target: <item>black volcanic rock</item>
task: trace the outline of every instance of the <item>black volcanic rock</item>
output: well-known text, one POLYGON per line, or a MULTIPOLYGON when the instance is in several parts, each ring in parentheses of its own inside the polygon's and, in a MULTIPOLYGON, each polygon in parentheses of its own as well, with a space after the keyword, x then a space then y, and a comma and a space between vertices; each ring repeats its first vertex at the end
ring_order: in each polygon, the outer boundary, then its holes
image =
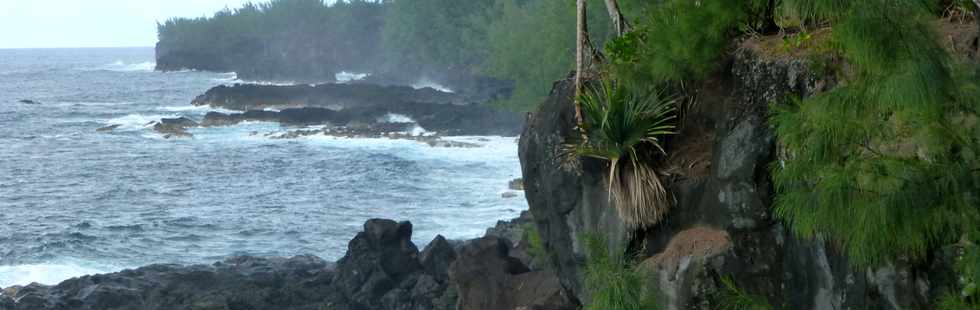
POLYGON ((559 281, 553 273, 545 271, 532 271, 519 260, 508 255, 512 246, 510 241, 494 236, 490 236, 469 241, 459 250, 459 257, 449 269, 450 282, 456 285, 459 297, 456 309, 479 310, 512 309, 567 310, 577 309, 575 304, 563 294, 559 281))
POLYGON ((175 138, 194 137, 185 129, 192 127, 197 127, 198 123, 185 117, 181 117, 179 118, 164 118, 154 124, 153 129, 157 132, 164 135, 166 139, 175 138))
POLYGON ((270 109, 280 109, 310 107, 330 108, 336 110, 353 107, 364 107, 390 104, 394 102, 407 102, 453 104, 463 104, 468 103, 464 98, 455 94, 442 92, 430 88, 416 89, 405 86, 384 86, 369 84, 335 84, 330 83, 314 85, 272 85, 238 84, 231 86, 222 85, 212 88, 192 101, 194 105, 206 105, 240 111, 270 109))
POLYGON ((465 99, 453 94, 440 92, 430 89, 417 90, 409 87, 383 86, 364 84, 322 84, 314 86, 305 85, 287 86, 253 85, 217 86, 193 101, 194 105, 206 105, 245 112, 239 114, 209 113, 202 122, 204 127, 232 125, 245 121, 275 121, 287 126, 319 125, 348 126, 355 124, 375 124, 385 122, 390 115, 395 114, 410 118, 424 129, 446 135, 489 135, 516 136, 523 125, 523 118, 516 113, 499 110, 483 104, 465 104, 465 99), (277 109, 282 111, 276 112, 266 109, 277 109))
POLYGON ((148 310, 181 309, 303 309, 313 305, 335 304, 334 301, 342 301, 344 297, 331 293, 330 287, 333 271, 329 264, 318 258, 307 256, 300 256, 292 258, 265 259, 250 257, 236 257, 208 266, 192 266, 156 265, 104 275, 87 276, 66 281, 56 286, 50 287, 33 284, 19 289, 15 296, 0 297, 0 310, 16 310, 74 309, 81 310, 124 309, 143 309, 148 310))
MULTIPOLYGON (((181 266, 173 265, 154 265, 110 274, 86 276, 65 281, 55 286, 33 285, 7 288, 0 293, 0 310, 86 310, 263 309, 301 310, 324 309, 351 310, 457 310, 458 288, 466 288, 467 296, 473 296, 469 288, 497 287, 499 280, 507 284, 508 290, 523 297, 501 301, 501 305, 530 306, 536 302, 540 305, 544 293, 558 291, 557 278, 552 274, 531 272, 520 261, 507 256, 510 242, 496 237, 470 242, 461 253, 445 238, 437 236, 421 254, 411 240, 412 223, 375 219, 366 222, 363 229, 349 244, 347 254, 334 265, 312 256, 278 258, 234 257, 212 265, 181 266), (456 270, 455 277, 465 279, 465 283, 451 281, 450 265, 456 270), (531 285, 525 294, 514 290, 523 284, 531 285), (493 272, 494 277, 479 276, 483 270, 493 272)), ((528 309, 564 309, 533 307, 528 309)), ((461 304, 473 303, 463 300, 461 304)))

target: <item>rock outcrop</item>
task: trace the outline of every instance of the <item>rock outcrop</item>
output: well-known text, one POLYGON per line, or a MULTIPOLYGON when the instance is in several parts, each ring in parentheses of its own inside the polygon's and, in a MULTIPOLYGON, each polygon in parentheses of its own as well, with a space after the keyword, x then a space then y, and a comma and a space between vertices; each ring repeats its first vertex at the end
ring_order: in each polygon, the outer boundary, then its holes
POLYGON ((608 198, 605 189, 602 164, 592 160, 573 162, 564 156, 566 139, 576 133, 574 107, 571 101, 575 94, 573 80, 570 78, 556 83, 548 99, 530 119, 521 137, 519 146, 525 192, 545 250, 553 259, 552 264, 567 295, 580 299, 585 295, 582 266, 585 252, 579 238, 584 234, 598 233, 609 239, 611 246, 622 246, 629 236, 626 227, 613 209, 608 206, 608 198))
POLYGON ((182 117, 178 118, 165 118, 153 124, 153 129, 168 139, 175 138, 189 138, 194 136, 186 130, 189 128, 197 127, 198 123, 186 117, 182 117))
MULTIPOLYGON (((509 240, 494 236, 463 242, 451 242, 438 235, 421 253, 411 241, 412 223, 376 219, 365 222, 363 230, 349 243, 346 255, 335 264, 312 256, 285 258, 234 257, 212 265, 183 266, 171 265, 155 265, 110 274, 86 276, 65 281, 55 286, 31 285, 4 289, 0 295, 0 310, 73 310, 256 309, 417 310, 462 309, 530 309, 553 310, 573 309, 561 292, 556 276, 546 271, 532 271, 520 260, 509 255, 512 246, 509 240)), ((502 227, 498 230, 503 234, 515 235, 502 227)))
POLYGON ((581 273, 584 255, 576 239, 582 232, 596 232, 617 242, 620 250, 641 251, 648 259, 642 264, 654 272, 667 309, 719 309, 718 296, 726 290, 720 279, 729 277, 745 292, 763 297, 779 309, 927 309, 949 281, 949 265, 938 252, 933 262, 923 265, 900 265, 877 269, 861 269, 849 264, 846 256, 822 241, 799 238, 772 215, 773 188, 769 168, 778 153, 777 138, 768 124, 769 106, 791 96, 805 97, 835 86, 834 76, 817 76, 810 71, 806 60, 769 56, 747 43, 734 53, 727 70, 700 84, 699 99, 680 133, 666 146, 673 153, 661 169, 677 202, 668 217, 655 227, 636 231, 625 231, 605 202, 602 163, 562 159, 561 149, 567 138, 575 134, 571 79, 559 82, 550 97, 530 119, 519 146, 528 201, 545 246, 567 293, 578 302, 587 302, 589 297, 583 289, 581 273))
POLYGON ((193 104, 210 106, 244 112, 231 114, 212 112, 202 122, 202 126, 216 126, 231 125, 244 121, 275 121, 287 126, 324 125, 354 127, 375 126, 383 123, 402 122, 414 122, 426 130, 445 135, 490 135, 513 136, 518 134, 523 123, 522 117, 515 113, 499 110, 484 104, 466 104, 465 98, 452 94, 429 89, 416 90, 410 87, 382 86, 363 84, 323 84, 319 85, 275 86, 253 85, 218 86, 195 99, 193 104))
MULTIPOLYGON (((13 291, 0 298, 0 310, 86 309, 445 309, 456 301, 440 299, 448 286, 444 276, 429 273, 422 268, 418 251, 411 242, 412 226, 408 222, 398 223, 388 220, 371 220, 364 224, 364 230, 351 241, 346 256, 335 265, 311 256, 300 256, 288 259, 274 258, 237 257, 209 266, 192 266, 156 265, 104 275, 87 276, 66 281, 56 286, 49 287, 33 284, 13 291)), ((443 260, 433 269, 446 270, 451 261, 443 260)))
POLYGON ((369 84, 336 84, 329 83, 313 85, 272 85, 238 84, 231 86, 222 85, 209 89, 206 93, 195 98, 192 103, 199 106, 204 105, 239 111, 309 107, 329 108, 335 110, 354 107, 380 106, 404 102, 451 104, 460 105, 470 103, 464 97, 451 93, 441 92, 431 88, 416 89, 405 86, 384 86, 369 84))

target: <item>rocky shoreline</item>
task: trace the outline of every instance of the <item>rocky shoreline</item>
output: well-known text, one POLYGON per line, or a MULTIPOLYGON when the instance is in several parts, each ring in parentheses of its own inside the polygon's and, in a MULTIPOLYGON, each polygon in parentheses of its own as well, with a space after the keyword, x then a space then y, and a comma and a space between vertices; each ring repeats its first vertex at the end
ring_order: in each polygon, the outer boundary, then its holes
POLYGON ((360 232, 350 241, 346 255, 334 264, 309 255, 289 258, 232 257, 212 265, 179 266, 175 265, 155 265, 108 274, 86 276, 68 280, 54 286, 34 284, 3 289, 0 295, 0 310, 108 309, 423 309, 514 309, 520 307, 531 309, 574 309, 573 304, 562 293, 557 276, 548 270, 532 269, 524 227, 531 223, 530 214, 526 212, 514 221, 502 221, 482 238, 454 242, 438 236, 420 251, 411 240, 412 223, 378 219, 368 220, 360 232))
MULTIPOLYGON (((164 119, 148 124, 165 138, 194 138, 188 129, 238 125, 244 122, 275 122, 286 128, 294 128, 287 133, 267 133, 278 138, 294 138, 312 135, 340 137, 388 138, 416 140, 435 146, 464 146, 438 138, 444 136, 518 136, 525 120, 516 113, 500 110, 483 103, 466 104, 463 97, 426 88, 418 90, 408 87, 355 84, 332 84, 289 86, 239 84, 234 86, 217 86, 195 99, 192 104, 236 111, 228 113, 210 112, 198 121, 185 117, 164 119), (310 126, 322 127, 322 130, 308 130, 310 126)), ((120 126, 111 125, 96 129, 99 132, 111 132, 120 126)))

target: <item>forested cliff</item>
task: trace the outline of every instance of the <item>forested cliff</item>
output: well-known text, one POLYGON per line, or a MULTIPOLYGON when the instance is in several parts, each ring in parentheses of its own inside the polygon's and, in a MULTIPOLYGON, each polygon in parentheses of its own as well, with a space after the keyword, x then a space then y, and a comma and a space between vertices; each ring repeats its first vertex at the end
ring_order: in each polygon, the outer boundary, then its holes
MULTIPOLYGON (((980 2, 936 0, 709 0, 619 1, 485 0, 476 1, 402 0, 377 3, 353 2, 327 6, 318 1, 279 1, 196 20, 174 20, 162 26, 159 57, 203 51, 217 44, 220 50, 247 51, 236 47, 252 40, 268 45, 250 61, 310 61, 301 69, 231 60, 217 70, 236 70, 257 77, 328 78, 338 70, 363 71, 390 83, 409 83, 423 77, 462 90, 485 77, 515 83, 513 96, 500 102, 518 110, 535 109, 522 136, 520 154, 534 228, 535 266, 558 274, 562 296, 576 307, 595 309, 978 309, 980 272, 980 158, 978 28, 980 2), (252 15, 266 21, 282 18, 291 22, 256 30, 225 43, 212 36, 191 44, 168 31, 191 25, 221 29, 221 20, 252 15), (316 63, 317 56, 294 57, 290 53, 326 55, 342 41, 363 51, 316 63), (334 40, 307 39, 272 44, 286 33, 320 36, 310 29, 331 29, 334 40), (368 18, 338 14, 359 5, 368 18), (575 65, 575 76, 552 84, 575 65), (315 52, 295 44, 324 44, 315 52), (330 17, 300 18, 317 10, 330 17), (334 26, 363 23, 363 28, 334 26)), ((472 297, 461 293, 459 305, 468 305, 472 297)))
MULTIPOLYGON (((554 78, 562 76, 572 67, 574 46, 575 4, 567 1, 529 0, 472 0, 369 1, 363 0, 339 1, 330 5, 321 0, 276 0, 266 3, 248 4, 241 8, 223 10, 211 17, 171 19, 158 26, 157 69, 164 71, 186 69, 237 72, 241 79, 331 82, 340 71, 372 74, 371 83, 410 85, 428 81, 462 91, 515 88, 513 97, 500 99, 500 103, 515 110, 527 110, 544 99, 554 78)), ((592 32, 598 41, 603 41, 610 27, 598 27, 592 32)), ((592 14, 595 24, 608 24, 608 15, 592 14)), ((602 10, 602 0, 591 0, 589 5, 602 10)))

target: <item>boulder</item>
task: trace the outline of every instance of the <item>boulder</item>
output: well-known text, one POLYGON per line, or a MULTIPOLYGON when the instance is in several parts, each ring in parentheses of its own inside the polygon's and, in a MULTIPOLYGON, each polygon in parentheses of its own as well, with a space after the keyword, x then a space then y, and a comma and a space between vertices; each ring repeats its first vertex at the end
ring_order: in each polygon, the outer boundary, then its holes
POLYGON ((492 236, 468 241, 460 250, 459 257, 449 269, 449 276, 459 295, 457 309, 480 310, 509 309, 570 309, 576 309, 575 305, 565 296, 555 275, 546 271, 532 271, 520 261, 510 256, 509 252, 512 246, 508 240, 492 236))
POLYGON ((28 99, 22 99, 24 100, 19 100, 18 103, 26 104, 31 105, 37 105, 41 104, 40 102, 28 99))
POLYGON ((519 191, 523 191, 524 189, 524 181, 522 178, 518 178, 513 180, 508 183, 508 188, 512 190, 519 191))
POLYGON ((189 138, 194 136, 187 131, 187 128, 197 127, 198 123, 186 117, 182 117, 178 118, 164 118, 154 124, 153 129, 168 139, 173 138, 189 138))

